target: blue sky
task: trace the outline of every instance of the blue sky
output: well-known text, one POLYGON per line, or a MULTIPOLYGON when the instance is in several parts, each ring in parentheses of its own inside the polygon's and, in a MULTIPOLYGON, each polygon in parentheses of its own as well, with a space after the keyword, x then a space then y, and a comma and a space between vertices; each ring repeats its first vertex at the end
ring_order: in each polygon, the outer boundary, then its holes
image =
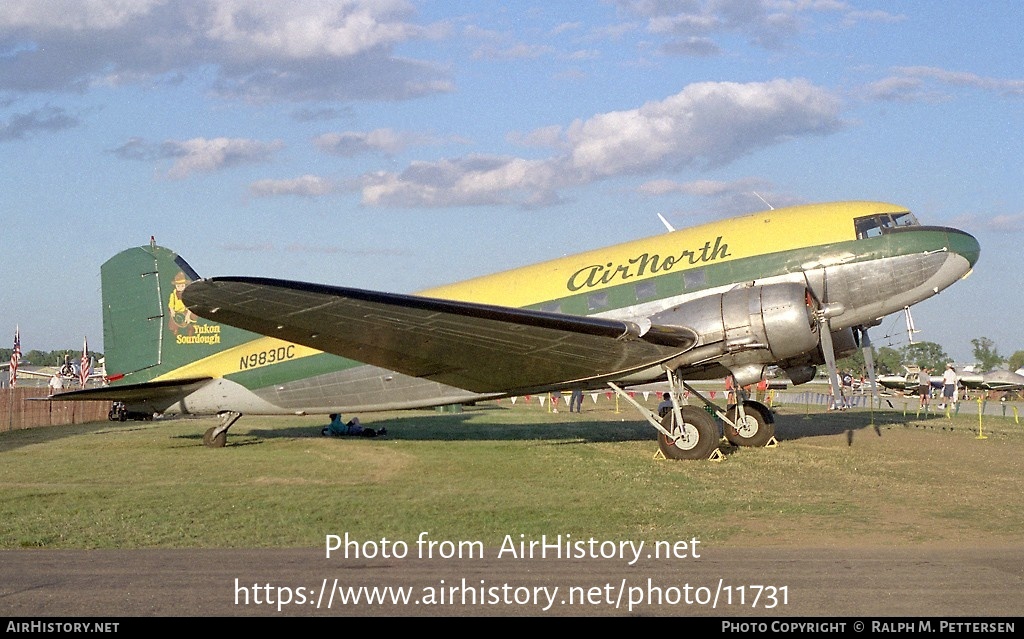
MULTIPOLYGON (((0 267, 8 275, 0 301, 0 331, 21 330, 24 350, 77 347, 87 334, 93 348, 102 351, 99 264, 119 251, 155 239, 183 255, 201 275, 257 275, 404 292, 663 232, 658 212, 679 227, 765 208, 754 191, 774 205, 849 199, 884 200, 907 206, 926 224, 957 226, 977 236, 983 250, 972 277, 913 309, 921 340, 938 342, 958 361, 971 361, 971 338, 987 336, 1005 357, 1024 347, 1020 330, 1020 244, 1024 227, 1024 57, 1019 30, 1024 9, 1015 2, 902 3, 822 0, 730 1, 487 2, 159 0, 124 1, 8 0, 0 8, 0 208, 4 228, 0 267)), ((889 317, 873 333, 875 344, 905 345, 902 317, 889 317)))

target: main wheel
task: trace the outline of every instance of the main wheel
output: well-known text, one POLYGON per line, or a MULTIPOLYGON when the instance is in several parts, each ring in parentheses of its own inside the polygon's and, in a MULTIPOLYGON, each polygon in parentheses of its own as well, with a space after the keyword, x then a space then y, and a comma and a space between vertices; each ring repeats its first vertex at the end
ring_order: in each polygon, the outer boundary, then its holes
POLYGON ((662 418, 662 427, 675 437, 669 438, 659 431, 658 437, 659 447, 666 458, 679 460, 708 459, 719 443, 717 428, 713 418, 703 409, 693 406, 681 406, 680 410, 683 421, 681 425, 675 424, 674 411, 671 411, 662 418))
POLYGON ((225 447, 227 435, 227 431, 225 430, 214 436, 214 432, 217 427, 211 427, 204 432, 203 441, 204 446, 215 448, 225 447))
POLYGON ((762 413, 754 407, 749 405, 744 407, 744 412, 741 420, 737 405, 729 409, 728 416, 736 425, 735 427, 727 423, 724 424, 724 433, 729 442, 737 446, 752 447, 765 447, 774 435, 774 424, 768 421, 762 413))

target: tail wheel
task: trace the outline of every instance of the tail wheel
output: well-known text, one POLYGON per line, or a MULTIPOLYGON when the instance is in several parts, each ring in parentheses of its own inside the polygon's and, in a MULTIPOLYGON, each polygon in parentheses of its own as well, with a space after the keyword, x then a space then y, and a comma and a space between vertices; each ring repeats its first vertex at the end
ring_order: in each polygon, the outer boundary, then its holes
POLYGON ((675 424, 674 411, 671 411, 662 418, 661 426, 674 436, 670 438, 659 431, 658 437, 659 447, 666 458, 679 460, 708 459, 719 444, 718 430, 713 418, 703 409, 693 406, 681 406, 680 410, 683 424, 675 424))
POLYGON ((203 438, 203 444, 208 447, 215 448, 225 447, 226 444, 227 430, 222 430, 219 434, 215 435, 216 427, 211 427, 205 431, 203 438))
POLYGON ((744 411, 742 419, 737 406, 732 407, 728 413, 729 419, 734 422, 736 426, 725 423, 723 430, 725 435, 729 442, 737 446, 752 447, 763 447, 767 445, 774 435, 774 424, 767 420, 760 410, 751 405, 744 405, 744 411))

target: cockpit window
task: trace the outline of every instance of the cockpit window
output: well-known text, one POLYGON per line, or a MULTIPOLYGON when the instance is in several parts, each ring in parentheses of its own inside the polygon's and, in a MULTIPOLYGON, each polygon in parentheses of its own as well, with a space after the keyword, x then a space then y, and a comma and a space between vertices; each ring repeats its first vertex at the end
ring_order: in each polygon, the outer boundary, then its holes
POLYGON ((912 213, 908 212, 876 214, 855 219, 854 223, 858 239, 862 239, 881 236, 889 230, 896 227, 919 226, 918 222, 912 213))

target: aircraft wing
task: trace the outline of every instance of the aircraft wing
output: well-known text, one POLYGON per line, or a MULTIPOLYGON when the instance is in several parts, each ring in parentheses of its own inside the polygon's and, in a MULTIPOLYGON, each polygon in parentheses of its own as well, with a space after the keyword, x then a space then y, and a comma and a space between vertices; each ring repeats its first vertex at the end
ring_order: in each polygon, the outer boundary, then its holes
POLYGON ((646 330, 631 322, 568 315, 472 303, 261 278, 223 277, 195 281, 184 290, 183 300, 193 312, 205 318, 410 375, 479 393, 510 392, 561 386, 576 382, 598 382, 655 366, 695 346, 698 337, 691 329, 653 326, 646 330))
MULTIPOLYGON (((47 369, 25 369, 22 364, 18 369, 17 373, 18 377, 49 378, 53 376, 57 369, 53 368, 47 369)), ((10 368, 10 363, 0 365, 0 371, 7 372, 10 368)))

